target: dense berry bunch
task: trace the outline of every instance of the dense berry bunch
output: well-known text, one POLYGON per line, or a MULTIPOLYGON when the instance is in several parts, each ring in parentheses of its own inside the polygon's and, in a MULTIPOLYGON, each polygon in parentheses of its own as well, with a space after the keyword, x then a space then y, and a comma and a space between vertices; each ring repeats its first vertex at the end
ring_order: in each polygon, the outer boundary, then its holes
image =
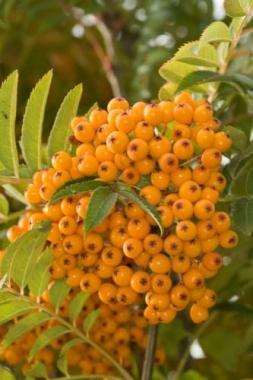
POLYGON ((98 108, 91 111, 89 116, 77 116, 72 121, 73 135, 70 139, 76 147, 74 156, 61 150, 52 157, 52 167, 35 173, 33 179, 25 194, 27 201, 39 207, 30 211, 14 226, 7 231, 10 242, 43 219, 48 217, 52 222, 52 229, 47 244, 52 244, 54 258, 49 267, 52 281, 63 278, 73 288, 73 292, 83 291, 92 294, 94 305, 102 307, 103 312, 94 331, 94 338, 113 354, 114 347, 106 347, 113 341, 123 348, 117 359, 125 357, 127 364, 129 359, 129 342, 139 342, 144 347, 146 323, 154 324, 171 322, 179 311, 187 308, 192 321, 199 324, 208 318, 209 310, 216 302, 216 293, 205 286, 205 280, 214 276, 223 265, 223 258, 218 248, 235 248, 239 237, 231 228, 231 219, 225 211, 216 211, 216 204, 226 185, 226 179, 220 171, 223 153, 230 149, 232 144, 229 136, 220 129, 220 123, 213 115, 212 107, 206 99, 194 100, 190 93, 184 92, 177 95, 173 101, 162 101, 157 104, 136 103, 131 107, 125 98, 114 98, 108 104, 106 110, 98 108), (138 204, 123 197, 115 205, 107 216, 84 237, 83 230, 91 192, 73 195, 53 203, 49 203, 56 190, 70 180, 83 177, 92 177, 108 182, 117 192, 117 186, 130 187, 158 211, 165 233, 161 236, 155 219, 138 204), (143 311, 144 318, 136 324, 136 314, 143 311), (113 334, 113 340, 107 339, 109 334, 113 334))

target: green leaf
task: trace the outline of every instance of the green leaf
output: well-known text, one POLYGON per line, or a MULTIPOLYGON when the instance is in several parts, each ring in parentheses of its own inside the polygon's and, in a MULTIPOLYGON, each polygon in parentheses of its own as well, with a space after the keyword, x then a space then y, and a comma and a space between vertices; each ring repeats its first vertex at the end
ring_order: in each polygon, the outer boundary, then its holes
POLYGON ((94 309, 96 310, 93 310, 88 314, 83 323, 83 330, 84 330, 86 334, 88 334, 90 330, 97 320, 100 314, 100 310, 98 309, 94 309))
POLYGON ((1 266, 1 270, 3 274, 8 274, 8 282, 10 283, 12 278, 20 287, 22 291, 28 282, 35 264, 39 256, 44 245, 48 235, 51 228, 51 223, 47 220, 36 225, 35 228, 23 234, 12 243, 8 247, 4 256, 1 266))
POLYGON ((27 206, 29 205, 29 204, 25 198, 23 193, 19 191, 16 187, 12 185, 7 183, 8 184, 3 184, 2 187, 4 188, 6 195, 10 196, 10 198, 14 199, 23 204, 27 206))
POLYGON ((8 201, 4 195, 0 193, 0 214, 4 215, 8 215, 9 211, 9 205, 8 201))
POLYGON ((62 373, 68 377, 69 377, 68 368, 68 363, 66 355, 61 355, 57 360, 56 364, 58 369, 59 369, 61 373, 62 373))
POLYGON ((162 65, 159 70, 159 73, 161 77, 168 81, 178 82, 187 75, 195 71, 197 71, 197 69, 194 65, 190 65, 182 62, 177 61, 169 60, 162 65))
POLYGON ((125 198, 129 199, 136 203, 143 208, 146 212, 152 216, 152 217, 156 222, 160 230, 160 234, 162 235, 164 230, 162 224, 161 219, 159 213, 155 207, 149 203, 143 198, 136 194, 131 191, 123 190, 118 190, 118 194, 124 197, 125 198))
POLYGON ((242 152, 233 157, 232 157, 231 161, 229 165, 229 171, 233 179, 237 174, 239 170, 240 172, 244 165, 242 164, 246 161, 247 164, 251 159, 253 155, 253 142, 251 142, 246 149, 242 152))
POLYGON ((1 138, 0 151, 0 161, 4 166, 8 170, 17 177, 19 176, 19 167, 18 154, 16 142, 15 131, 16 114, 17 104, 18 71, 14 71, 2 84, 0 90, 0 134, 1 138))
POLYGON ((89 117, 92 111, 98 108, 98 104, 96 101, 89 109, 85 114, 85 118, 86 116, 89 120, 89 117))
POLYGON ((69 92, 64 99, 59 109, 49 136, 47 146, 47 154, 48 162, 50 162, 52 156, 57 152, 62 150, 65 151, 69 151, 70 144, 68 138, 71 134, 71 126, 70 128, 71 121, 76 114, 80 100, 82 92, 82 85, 80 84, 69 92))
POLYGON ((178 61, 186 63, 197 66, 212 67, 219 67, 220 63, 219 64, 218 54, 215 48, 210 44, 206 44, 198 49, 198 41, 193 41, 187 43, 180 47, 176 53, 173 58, 174 61, 178 61))
POLYGON ((173 97, 173 96, 176 92, 178 87, 178 84, 173 82, 169 82, 165 84, 159 89, 159 91, 158 95, 160 100, 167 100, 173 97))
POLYGON ((37 312, 26 316, 20 320, 17 324, 13 324, 15 325, 9 327, 8 331, 3 340, 2 345, 3 345, 3 349, 5 349, 14 342, 20 337, 24 334, 34 329, 38 326, 40 326, 52 319, 53 318, 44 312, 37 312))
POLYGON ((50 201, 51 204, 63 198, 74 195, 75 194, 85 193, 94 190, 99 187, 109 187, 108 183, 104 181, 94 179, 88 178, 82 178, 71 181, 70 181, 66 184, 57 190, 53 195, 51 200, 50 201))
POLYGON ((52 71, 49 71, 37 84, 33 90, 31 94, 27 103, 23 120, 21 138, 21 147, 23 156, 26 163, 30 169, 34 172, 38 170, 42 169, 42 131, 45 109, 47 99, 52 78, 52 71))
POLYGON ((253 168, 251 168, 248 173, 246 179, 246 190, 248 194, 253 195, 253 168))
POLYGON ((183 373, 181 380, 207 380, 209 379, 198 372, 199 371, 193 370, 187 370, 187 371, 183 373))
POLYGON ((241 1, 239 0, 226 0, 224 3, 224 8, 227 15, 232 18, 237 17, 245 16, 246 14, 246 13, 241 4, 241 1))
POLYGON ((56 280, 49 290, 49 297, 52 304, 55 308, 56 309, 58 309, 65 299, 71 289, 71 288, 67 283, 66 285, 65 279, 59 279, 61 280, 56 280))
POLYGON ((85 218, 84 227, 84 232, 86 236, 89 231, 103 220, 109 213, 116 202, 118 197, 117 193, 113 192, 111 188, 107 187, 97 187, 93 192, 89 201, 85 218))
POLYGON ((222 367, 229 371, 230 371, 236 368, 237 363, 239 359, 239 352, 241 343, 241 339, 232 334, 222 330, 218 329, 209 334, 199 338, 200 344, 208 357, 215 359, 222 367))
POLYGON ((30 370, 26 372, 26 375, 31 376, 37 377, 45 379, 49 379, 47 372, 47 368, 45 364, 41 362, 37 361, 32 365, 32 366, 30 370))
POLYGON ((240 129, 232 126, 226 126, 224 129, 226 133, 228 133, 231 139, 233 144, 233 148, 235 148, 240 151, 244 151, 247 147, 248 143, 246 134, 240 129))
POLYGON ((69 317, 74 323, 86 302, 90 296, 90 294, 88 293, 82 292, 78 292, 75 296, 71 301, 69 305, 69 317))
POLYGON ((224 22, 219 21, 215 21, 208 26, 207 27, 203 32, 199 40, 199 48, 208 43, 226 41, 230 42, 232 39, 229 28, 228 27, 224 22))
POLYGON ((16 380, 16 377, 11 373, 9 369, 4 368, 0 368, 0 379, 3 380, 16 380))
POLYGON ((28 360, 31 361, 38 352, 42 349, 48 345, 54 340, 63 335, 67 334, 69 331, 66 327, 62 326, 55 326, 42 332, 38 337, 34 343, 29 353, 28 360))
POLYGON ((22 300, 21 300, 17 297, 15 297, 2 302, 0 305, 0 323, 1 325, 5 323, 14 319, 15 318, 28 313, 34 310, 34 308, 29 302, 22 300))
POLYGON ((243 232, 246 235, 250 236, 253 230, 253 217, 252 219, 253 211, 253 199, 241 199, 236 201, 232 202, 231 206, 232 216, 236 229, 243 232))
POLYGON ((73 338, 63 345, 60 352, 60 356, 64 355, 69 349, 78 344, 83 343, 83 339, 81 338, 73 338))
POLYGON ((40 297, 46 289, 48 284, 49 284, 51 277, 49 272, 48 267, 53 258, 52 251, 52 247, 50 246, 45 250, 36 263, 33 270, 28 282, 28 286, 31 293, 32 293, 36 296, 40 297))

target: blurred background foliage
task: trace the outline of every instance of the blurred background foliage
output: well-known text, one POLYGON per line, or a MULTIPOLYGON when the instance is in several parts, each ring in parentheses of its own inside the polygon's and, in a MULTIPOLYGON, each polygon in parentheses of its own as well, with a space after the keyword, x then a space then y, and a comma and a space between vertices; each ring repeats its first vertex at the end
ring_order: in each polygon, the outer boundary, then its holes
MULTIPOLYGON (((76 85, 82 82, 84 90, 78 113, 84 113, 96 102, 104 108, 111 97, 120 95, 125 97, 132 103, 139 100, 151 101, 157 98, 157 94, 164 81, 158 74, 158 69, 165 61, 169 60, 182 44, 199 38, 204 28, 213 21, 218 19, 227 22, 222 7, 222 1, 201 0, 34 0, 0 0, 0 79, 1 83, 15 68, 19 70, 18 116, 17 123, 21 123, 26 103, 32 88, 48 70, 53 69, 54 75, 47 106, 44 134, 45 141, 60 104, 66 93, 76 85)), ((218 292, 220 296, 218 306, 213 310, 207 323, 201 326, 193 326, 184 315, 168 326, 161 326, 160 340, 168 355, 168 359, 162 371, 155 372, 154 379, 164 380, 170 372, 169 380, 173 378, 173 370, 180 374, 180 380, 253 380, 253 328, 252 275, 253 271, 252 248, 252 236, 245 236, 241 233, 240 244, 227 259, 227 263, 216 278, 210 280, 210 286, 218 292)), ((215 102, 219 106, 219 117, 228 123, 238 122, 240 128, 244 129, 249 140, 252 128, 252 99, 243 99, 228 86, 221 90, 215 102)), ((245 37, 244 43, 238 51, 238 58, 231 66, 232 70, 239 71, 252 75, 252 39, 245 37)), ((222 207, 229 211, 229 204, 222 207)))

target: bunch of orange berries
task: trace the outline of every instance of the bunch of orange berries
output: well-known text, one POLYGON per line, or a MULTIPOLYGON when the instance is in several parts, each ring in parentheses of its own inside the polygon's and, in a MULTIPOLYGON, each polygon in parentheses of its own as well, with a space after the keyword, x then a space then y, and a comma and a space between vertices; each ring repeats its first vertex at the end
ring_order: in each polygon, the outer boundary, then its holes
POLYGON ((69 139, 75 148, 74 156, 64 151, 57 152, 52 158, 52 167, 36 172, 33 177, 33 183, 26 188, 25 198, 38 209, 31 210, 14 226, 8 230, 7 235, 10 241, 30 229, 41 220, 47 218, 52 221, 52 228, 47 241, 52 245, 54 258, 49 267, 52 281, 62 278, 76 291, 84 291, 96 296, 102 305, 107 305, 110 310, 142 310, 148 324, 170 323, 180 311, 188 307, 191 320, 199 324, 208 318, 209 310, 216 302, 217 297, 214 291, 205 286, 205 280, 214 276, 223 265, 223 257, 218 251, 219 246, 226 249, 235 247, 239 237, 231 228, 231 219, 226 212, 216 210, 215 206, 226 185, 226 180, 221 171, 223 153, 230 149, 232 144, 229 135, 220 129, 220 123, 214 116, 210 103, 206 99, 194 100, 190 92, 181 92, 171 101, 161 101, 157 104, 138 102, 131 107, 125 98, 112 98, 105 109, 95 108, 86 116, 76 116, 70 124, 74 134, 69 139), (143 198, 159 212, 164 232, 161 236, 155 219, 137 203, 122 196, 106 217, 85 236, 83 227, 92 192, 70 195, 52 204, 51 199, 56 190, 71 180, 85 177, 92 177, 109 183, 116 192, 118 186, 124 186, 143 198))

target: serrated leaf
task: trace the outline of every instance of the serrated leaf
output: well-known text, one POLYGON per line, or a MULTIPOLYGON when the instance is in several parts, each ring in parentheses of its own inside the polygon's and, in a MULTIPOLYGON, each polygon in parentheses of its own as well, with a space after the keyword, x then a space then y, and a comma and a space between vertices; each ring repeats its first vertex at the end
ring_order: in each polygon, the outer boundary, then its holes
POLYGON ((69 331, 66 327, 62 326, 55 326, 42 332, 38 337, 34 343, 29 353, 28 360, 31 361, 38 352, 49 344, 54 340, 63 335, 67 334, 69 331))
POLYGON ((26 163, 29 168, 34 172, 38 170, 42 169, 42 130, 46 103, 52 78, 52 71, 49 71, 36 85, 31 94, 27 103, 24 116, 23 121, 21 132, 21 139, 20 143, 23 156, 26 163))
POLYGON ((49 290, 49 297, 52 304, 55 308, 56 309, 58 309, 63 302, 67 296, 71 288, 67 283, 66 285, 65 279, 59 279, 61 280, 56 280, 49 290))
POLYGON ((80 292, 75 295, 75 296, 71 301, 69 305, 69 317, 71 321, 75 322, 78 316, 86 302, 90 296, 90 293, 80 292))
POLYGON ((99 316, 100 312, 100 310, 98 309, 94 309, 96 310, 93 310, 88 314, 83 323, 83 330, 84 330, 86 334, 88 334, 90 330, 97 320, 99 316))
POLYGON ((117 193, 113 192, 111 188, 105 187, 97 187, 93 192, 89 201, 86 213, 84 225, 84 234, 87 235, 89 231, 103 220, 110 212, 112 208, 115 204, 118 196, 117 193))
POLYGON ((61 373, 62 373, 68 377, 69 377, 68 370, 68 363, 66 355, 61 355, 57 360, 56 364, 58 369, 59 369, 61 373))
POLYGON ((225 12, 228 16, 232 18, 237 17, 245 16, 246 14, 245 10, 243 8, 240 0, 226 0, 224 3, 224 8, 225 12))
POLYGON ((178 84, 173 82, 168 82, 159 89, 159 91, 158 96, 160 100, 167 100, 173 97, 173 96, 176 92, 178 87, 178 84))
POLYGON ((224 22, 218 21, 214 21, 216 22, 211 23, 203 32, 199 40, 199 48, 208 43, 211 43, 225 41, 230 42, 232 39, 229 28, 228 27, 224 22))
POLYGON ((47 371, 47 368, 45 364, 41 362, 37 361, 32 365, 31 369, 26 372, 26 375, 31 376, 37 377, 45 379, 49 379, 47 371))
POLYGON ((160 230, 160 234, 162 235, 164 231, 161 220, 161 218, 156 208, 145 200, 145 199, 134 193, 130 191, 124 190, 118 190, 118 194, 124 197, 133 201, 143 208, 156 222, 160 230))
POLYGON ((51 204, 63 198, 77 194, 88 192, 94 190, 99 187, 109 187, 108 183, 104 181, 94 179, 88 178, 82 178, 71 181, 70 181, 56 191, 53 195, 50 201, 51 204))
POLYGON ((232 216, 236 229, 243 232, 246 235, 250 236, 253 230, 253 217, 252 219, 253 211, 253 199, 239 199, 239 200, 232 202, 231 207, 232 216))
POLYGON ((202 71, 198 71, 191 73, 182 79, 178 86, 177 90, 178 92, 190 87, 203 84, 206 83, 216 82, 220 82, 227 83, 233 86, 237 89, 239 93, 241 93, 246 90, 236 80, 235 76, 231 75, 223 75, 217 74, 214 72, 206 70, 200 70, 202 71))
POLYGON ((15 318, 28 313, 34 310, 34 308, 30 303, 23 300, 21 300, 17 297, 5 301, 3 304, 3 300, 0 306, 0 323, 1 325, 5 323, 14 319, 15 318))
POLYGON ((197 69, 194 65, 190 65, 185 63, 171 60, 169 60, 162 65, 159 70, 159 73, 161 77, 168 81, 177 82, 179 82, 182 78, 191 73, 195 71, 197 71, 197 69))
POLYGON ((69 92, 64 99, 58 111, 52 128, 48 139, 47 146, 47 154, 48 162, 50 162, 52 156, 57 152, 62 150, 68 152, 70 145, 68 138, 71 134, 71 126, 70 128, 71 121, 76 114, 80 100, 82 92, 82 85, 80 84, 69 92))
POLYGON ((51 223, 47 220, 36 225, 35 228, 23 234, 7 247, 7 249, 1 264, 1 270, 3 274, 7 273, 8 277, 9 284, 12 280, 20 286, 21 290, 26 286, 28 282, 35 264, 39 256, 44 245, 48 235, 51 228, 51 223))
POLYGON ((240 129, 232 126, 228 126, 223 129, 229 134, 233 144, 233 147, 239 150, 239 151, 243 151, 246 149, 247 145, 247 137, 245 133, 240 129))
POLYGON ((215 48, 210 44, 206 44, 198 49, 198 41, 193 41, 188 43, 179 48, 179 49, 176 53, 172 59, 175 61, 178 61, 186 63, 197 66, 212 67, 219 67, 220 63, 219 62, 218 54, 215 48))
POLYGON ((10 326, 7 333, 2 341, 3 349, 5 349, 14 342, 20 337, 24 334, 34 329, 38 326, 40 326, 52 319, 53 318, 44 312, 35 312, 21 319, 18 323, 13 325, 14 326, 10 326))
POLYGON ((15 133, 16 112, 17 106, 17 98, 18 76, 18 72, 14 71, 2 84, 0 90, 0 134, 1 138, 0 151, 0 160, 4 167, 17 177, 19 176, 19 164, 15 133))
POLYGON ((246 181, 246 190, 248 194, 253 195, 253 168, 251 168, 247 174, 246 181))
POLYGON ((89 120, 89 117, 92 111, 98 108, 98 104, 96 101, 89 109, 85 114, 85 118, 86 116, 89 120))
POLYGON ((27 206, 29 205, 29 204, 22 193, 14 186, 10 184, 6 183, 8 184, 3 184, 2 187, 4 188, 6 195, 7 195, 21 203, 27 206))
POLYGON ((74 338, 70 340, 62 346, 60 353, 61 356, 65 354, 69 349, 78 344, 83 343, 83 339, 81 338, 74 338))
POLYGON ((43 253, 39 259, 36 263, 33 270, 28 282, 28 286, 31 293, 32 293, 36 296, 40 297, 46 289, 48 284, 49 284, 51 277, 49 272, 48 267, 53 258, 52 252, 52 248, 51 246, 44 250, 43 253))
POLYGON ((0 368, 0 379, 3 380, 16 380, 16 377, 11 373, 9 369, 4 368, 0 368))
POLYGON ((9 211, 9 205, 8 201, 4 195, 0 193, 0 214, 4 215, 8 215, 9 211))

